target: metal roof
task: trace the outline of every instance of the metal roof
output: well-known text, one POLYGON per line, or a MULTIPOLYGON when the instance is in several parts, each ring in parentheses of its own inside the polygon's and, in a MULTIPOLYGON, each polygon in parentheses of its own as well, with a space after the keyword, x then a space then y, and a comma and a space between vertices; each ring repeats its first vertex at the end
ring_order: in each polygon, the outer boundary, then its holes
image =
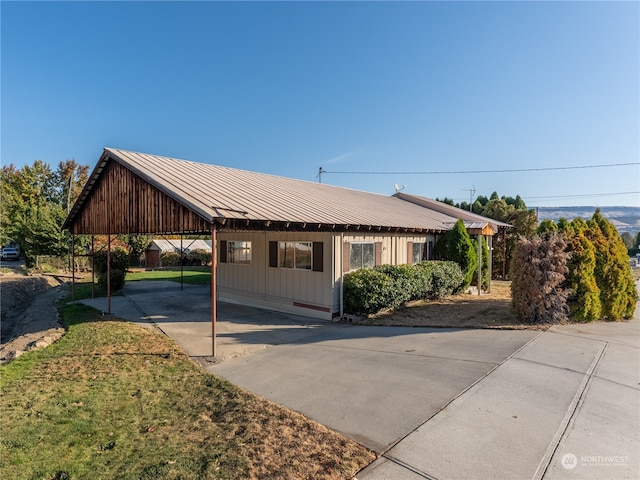
MULTIPOLYGON (((263 222, 267 228, 271 222, 295 223, 300 226, 312 225, 335 226, 344 231, 357 230, 361 227, 397 229, 412 231, 447 231, 458 217, 393 196, 388 196, 324 184, 238 169, 110 148, 106 148, 65 223, 69 225, 80 210, 108 161, 112 159, 133 172, 175 200, 211 222, 223 223, 228 219, 251 222, 263 222)), ((230 222, 237 226, 243 222, 230 222)), ((490 220, 476 215, 486 222, 490 220)))
POLYGON ((474 228, 472 229, 482 228, 488 224, 492 227, 494 231, 498 231, 498 228, 512 228, 512 225, 471 212, 448 204, 424 197, 400 192, 398 192, 393 196, 414 204, 419 205, 425 208, 436 211, 457 219, 462 219, 467 229, 474 228))
POLYGON ((194 240, 190 239, 183 239, 182 242, 178 239, 153 239, 147 250, 159 250, 162 252, 174 252, 179 253, 181 249, 181 243, 182 245, 182 250, 186 253, 195 250, 204 250, 211 251, 211 240, 206 240, 198 239, 194 240))

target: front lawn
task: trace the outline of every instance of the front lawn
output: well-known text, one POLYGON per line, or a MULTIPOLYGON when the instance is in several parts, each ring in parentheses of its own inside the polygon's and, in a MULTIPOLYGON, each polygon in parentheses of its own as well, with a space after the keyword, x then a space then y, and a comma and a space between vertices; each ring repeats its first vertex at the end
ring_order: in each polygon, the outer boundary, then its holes
POLYGON ((349 478, 374 459, 374 454, 358 444, 300 415, 256 396, 198 368, 170 339, 155 330, 116 320, 105 321, 96 310, 79 304, 69 304, 61 308, 68 331, 61 340, 47 348, 27 353, 0 367, 0 406, 1 412, 0 471, 6 479, 220 479, 257 478, 349 478))

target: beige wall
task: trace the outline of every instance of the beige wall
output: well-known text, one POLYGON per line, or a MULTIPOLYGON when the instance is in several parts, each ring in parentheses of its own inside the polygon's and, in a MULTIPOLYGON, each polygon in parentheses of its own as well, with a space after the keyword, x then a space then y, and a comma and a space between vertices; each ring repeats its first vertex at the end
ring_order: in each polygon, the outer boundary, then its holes
POLYGON ((407 242, 425 242, 436 238, 431 235, 405 235, 397 236, 389 234, 369 235, 292 232, 219 232, 218 241, 251 241, 252 259, 249 265, 218 262, 218 288, 220 300, 256 306, 328 320, 340 313, 341 282, 343 273, 343 254, 342 250, 344 242, 380 242, 382 246, 381 257, 382 264, 407 264, 408 257, 407 242), (323 272, 269 267, 269 241, 298 241, 323 242, 323 272))

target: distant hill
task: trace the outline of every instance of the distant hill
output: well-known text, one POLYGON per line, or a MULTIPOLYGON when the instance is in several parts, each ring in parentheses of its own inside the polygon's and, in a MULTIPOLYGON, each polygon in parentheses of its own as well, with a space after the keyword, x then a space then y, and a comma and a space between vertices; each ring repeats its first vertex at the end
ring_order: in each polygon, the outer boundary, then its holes
POLYGON ((628 232, 634 234, 640 231, 640 207, 601 207, 577 206, 575 207, 530 207, 537 210, 539 221, 549 219, 557 222, 561 217, 570 220, 579 217, 587 220, 591 218, 598 207, 602 215, 614 225, 620 233, 627 231, 628 232))

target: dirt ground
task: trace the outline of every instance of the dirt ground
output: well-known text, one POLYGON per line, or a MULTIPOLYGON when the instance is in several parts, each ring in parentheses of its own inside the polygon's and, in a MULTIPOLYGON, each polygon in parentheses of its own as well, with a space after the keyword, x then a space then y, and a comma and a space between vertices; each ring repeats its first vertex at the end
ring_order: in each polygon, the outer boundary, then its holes
POLYGON ((0 363, 5 362, 35 348, 42 348, 54 342, 64 334, 64 329, 61 324, 56 304, 66 293, 67 287, 50 276, 27 276, 16 274, 0 274, 0 304, 1 318, 0 341, 0 363))
POLYGON ((527 329, 546 330, 550 325, 536 325, 524 324, 518 321, 511 311, 511 301, 510 282, 493 280, 491 287, 491 292, 480 295, 474 294, 463 294, 452 296, 439 300, 410 302, 405 307, 389 312, 383 312, 355 321, 359 324, 371 325, 466 328, 521 329, 527 329))

